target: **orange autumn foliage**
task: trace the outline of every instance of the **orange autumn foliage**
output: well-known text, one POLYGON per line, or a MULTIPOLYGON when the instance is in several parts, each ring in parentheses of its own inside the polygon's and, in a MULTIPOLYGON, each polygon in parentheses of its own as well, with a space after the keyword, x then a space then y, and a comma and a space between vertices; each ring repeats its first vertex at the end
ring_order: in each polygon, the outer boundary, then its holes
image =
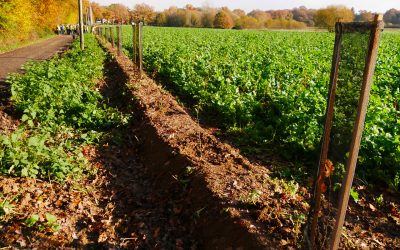
MULTIPOLYGON (((42 37, 55 31, 57 25, 63 23, 78 23, 78 0, 2 0, 0 6, 0 50, 8 45, 21 42, 27 40, 33 40, 42 37)), ((88 1, 84 0, 84 7, 88 5, 88 1)))

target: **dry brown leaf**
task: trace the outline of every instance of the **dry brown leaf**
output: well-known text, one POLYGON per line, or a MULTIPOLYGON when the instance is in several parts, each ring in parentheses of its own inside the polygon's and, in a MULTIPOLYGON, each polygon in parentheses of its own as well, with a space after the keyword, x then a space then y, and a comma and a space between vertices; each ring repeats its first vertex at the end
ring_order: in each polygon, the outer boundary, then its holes
POLYGON ((373 205, 369 203, 369 208, 372 209, 370 210, 374 212, 378 210, 373 206, 373 205))
POLYGON ((288 241, 287 241, 283 239, 280 241, 280 245, 283 246, 284 246, 288 245, 288 241))
POLYGON ((107 233, 106 232, 102 232, 99 236, 98 238, 98 242, 100 242, 101 243, 106 241, 108 237, 107 238, 107 233))

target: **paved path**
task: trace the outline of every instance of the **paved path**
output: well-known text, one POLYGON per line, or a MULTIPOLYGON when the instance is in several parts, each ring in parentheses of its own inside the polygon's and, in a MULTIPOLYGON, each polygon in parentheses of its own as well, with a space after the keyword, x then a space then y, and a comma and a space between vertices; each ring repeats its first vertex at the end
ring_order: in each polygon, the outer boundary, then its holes
POLYGON ((72 41, 72 37, 67 35, 63 36, 57 36, 32 45, 20 48, 15 50, 0 54, 0 83, 4 81, 7 75, 12 72, 20 72, 21 66, 29 60, 42 60, 47 59, 51 57, 55 54, 60 52, 64 50, 69 46, 72 41))

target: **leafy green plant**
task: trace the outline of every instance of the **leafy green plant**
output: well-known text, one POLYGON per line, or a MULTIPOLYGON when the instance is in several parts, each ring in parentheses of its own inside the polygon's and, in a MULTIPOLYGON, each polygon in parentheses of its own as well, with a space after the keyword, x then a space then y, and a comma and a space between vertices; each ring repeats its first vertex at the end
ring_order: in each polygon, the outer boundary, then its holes
POLYGON ((43 231, 47 229, 51 230, 52 232, 56 232, 60 230, 61 230, 61 225, 57 223, 57 217, 49 213, 46 213, 45 216, 45 222, 40 222, 39 220, 40 218, 38 214, 33 214, 25 220, 25 225, 28 227, 34 227, 38 229, 39 231, 43 231))
POLYGON ((52 230, 54 232, 56 232, 60 230, 61 229, 61 225, 57 223, 57 217, 51 214, 47 213, 45 214, 46 220, 46 226, 52 230))
POLYGON ((379 196, 374 198, 374 200, 378 206, 383 206, 384 202, 383 194, 382 194, 379 196))
POLYGON ((254 189, 251 191, 250 191, 246 197, 241 197, 240 199, 242 203, 255 205, 256 204, 259 202, 259 199, 262 193, 261 191, 254 189))
POLYGON ((71 49, 62 56, 47 61, 25 64, 25 74, 13 74, 7 81, 11 84, 12 100, 16 109, 22 113, 21 124, 16 131, 8 135, 0 135, 0 174, 41 178, 49 178, 61 181, 70 175, 79 176, 89 164, 81 152, 82 145, 98 142, 106 130, 128 123, 129 116, 125 116, 113 108, 108 107, 102 99, 101 95, 96 86, 96 82, 102 78, 104 62, 107 56, 92 35, 85 35, 86 47, 84 51, 80 50, 78 41, 74 42, 71 49))
POLYGON ((8 215, 12 213, 14 208, 14 205, 13 205, 6 199, 4 200, 0 203, 0 217, 8 215))
POLYGON ((27 227, 31 227, 35 225, 39 220, 39 215, 35 214, 33 214, 25 220, 25 224, 27 227))
POLYGON ((350 190, 350 195, 357 204, 359 200, 359 194, 355 189, 354 191, 353 186, 350 190))

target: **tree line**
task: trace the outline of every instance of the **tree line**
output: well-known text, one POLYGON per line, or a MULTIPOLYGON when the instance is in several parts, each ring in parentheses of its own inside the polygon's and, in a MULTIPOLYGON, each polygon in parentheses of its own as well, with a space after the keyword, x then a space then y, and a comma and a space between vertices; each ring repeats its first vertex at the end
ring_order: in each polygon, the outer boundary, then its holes
MULTIPOLYGON (((112 4, 108 6, 102 6, 96 3, 92 3, 94 15, 97 19, 103 19, 112 22, 119 22, 126 23, 134 21, 143 21, 149 25, 179 27, 195 27, 232 29, 230 28, 240 29, 281 28, 288 29, 299 29, 309 27, 320 27, 330 29, 334 27, 335 22, 339 19, 346 21, 369 21, 373 19, 375 13, 363 10, 356 13, 354 9, 343 6, 330 6, 320 9, 309 9, 303 6, 297 8, 280 10, 254 10, 247 13, 241 9, 234 9, 232 10, 227 7, 218 8, 204 7, 195 7, 189 4, 182 8, 173 6, 160 12, 155 11, 154 8, 146 4, 136 4, 132 10, 121 4, 112 4)), ((384 15, 384 20, 387 26, 400 26, 400 10, 390 9, 384 15)))

